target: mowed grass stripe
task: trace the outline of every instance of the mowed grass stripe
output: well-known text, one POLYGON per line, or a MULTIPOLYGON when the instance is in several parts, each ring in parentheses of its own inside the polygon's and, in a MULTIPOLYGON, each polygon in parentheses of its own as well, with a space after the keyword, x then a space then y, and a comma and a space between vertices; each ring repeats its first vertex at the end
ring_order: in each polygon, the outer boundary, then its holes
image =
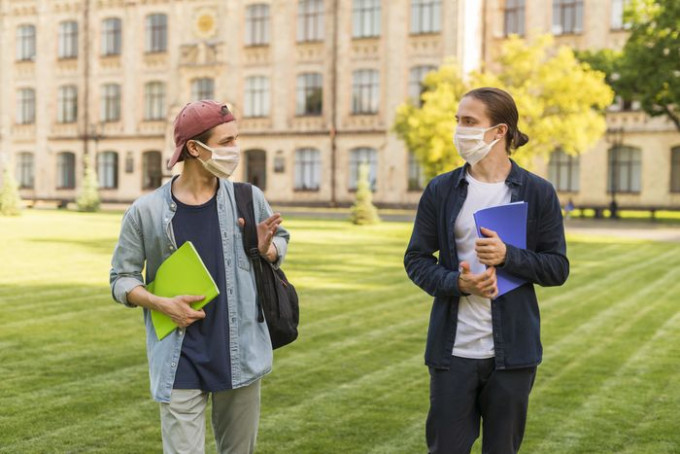
MULTIPOLYGON (((640 285, 637 291, 631 292, 617 291, 599 295, 604 302, 618 300, 604 309, 593 314, 591 318, 581 323, 557 341, 545 346, 544 356, 551 361, 562 363, 558 373, 546 378, 537 387, 535 392, 539 392, 542 387, 548 385, 551 380, 555 380, 569 371, 571 367, 575 367, 579 363, 563 364, 574 354, 580 352, 586 357, 598 354, 605 348, 605 343, 598 343, 594 345, 584 343, 584 339, 598 339, 604 338, 605 342, 611 341, 611 334, 624 331, 636 322, 636 317, 649 311, 656 306, 663 303, 657 300, 647 304, 644 297, 647 293, 646 286, 640 285), (632 311, 638 306, 640 306, 638 310, 632 311)), ((630 279, 629 283, 642 283, 654 285, 672 285, 674 289, 679 286, 680 282, 673 273, 667 273, 654 279, 649 271, 644 274, 639 273, 630 279)))
MULTIPOLYGON (((653 336, 656 328, 664 322, 666 318, 658 316, 667 306, 667 301, 658 300, 653 303, 645 304, 634 316, 626 317, 629 307, 622 308, 618 315, 625 320, 582 337, 582 342, 563 353, 548 355, 544 365, 539 368, 539 377, 531 398, 533 402, 539 402, 539 408, 535 407, 529 417, 541 422, 531 426, 534 433, 533 440, 547 440, 551 436, 559 436, 565 432, 560 428, 569 417, 578 418, 580 407, 597 395, 599 389, 615 370, 621 367, 636 351, 635 341, 653 336), (544 406, 546 402, 559 402, 559 412, 550 406, 544 406), (549 432, 550 427, 560 427, 556 432, 549 432)), ((564 448, 563 453, 578 452, 568 439, 560 438, 559 446, 564 448)), ((530 446, 530 453, 535 449, 539 452, 557 452, 555 446, 541 451, 538 446, 530 446)), ((676 280, 670 287, 676 292, 680 287, 676 280)))
MULTIPOLYGON (((639 345, 632 355, 601 386, 578 410, 571 413, 565 420, 561 436, 569 436, 570 443, 580 450, 596 442, 603 431, 621 431, 621 437, 608 445, 611 452, 619 452, 637 438, 633 433, 640 422, 654 414, 656 418, 662 416, 654 402, 658 400, 658 391, 666 389, 663 382, 656 379, 660 372, 680 372, 680 366, 676 363, 670 364, 668 352, 674 350, 676 355, 680 351, 677 347, 680 343, 680 332, 677 328, 680 321, 680 309, 665 305, 664 310, 656 308, 655 321, 666 320, 661 326, 651 332, 653 336, 639 345), (627 412, 633 412, 637 418, 621 418, 627 412), (585 421, 592 421, 588 427, 585 421), (618 397, 625 395, 626 399, 618 397)), ((650 322, 644 324, 642 320, 638 325, 643 325, 646 330, 656 326, 650 322)), ((676 416, 677 406, 672 413, 666 415, 672 419, 676 416)), ((556 445, 550 436, 544 443, 556 445)), ((680 443, 680 436, 675 435, 675 442, 680 443)))

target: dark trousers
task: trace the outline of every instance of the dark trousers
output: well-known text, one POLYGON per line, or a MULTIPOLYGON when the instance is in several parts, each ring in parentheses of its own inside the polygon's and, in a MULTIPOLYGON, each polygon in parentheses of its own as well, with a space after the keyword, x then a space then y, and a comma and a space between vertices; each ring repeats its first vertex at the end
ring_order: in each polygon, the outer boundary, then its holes
POLYGON ((474 441, 479 437, 480 427, 480 418, 483 425, 482 454, 513 454, 518 452, 524 433, 529 396, 536 374, 536 367, 508 370, 495 370, 494 359, 469 359, 454 357, 451 368, 447 370, 430 368, 430 409, 426 426, 426 437, 430 454, 469 454, 474 441))

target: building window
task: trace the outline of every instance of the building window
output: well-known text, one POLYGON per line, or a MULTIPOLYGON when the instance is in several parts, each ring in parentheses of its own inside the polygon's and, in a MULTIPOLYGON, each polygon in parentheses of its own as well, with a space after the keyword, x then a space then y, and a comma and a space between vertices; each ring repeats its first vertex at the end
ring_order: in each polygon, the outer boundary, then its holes
POLYGON ((31 61, 35 59, 36 53, 36 30, 34 25, 22 25, 17 28, 16 47, 16 58, 20 61, 31 61))
POLYGON ((612 0, 611 5, 611 30, 620 30, 629 29, 631 25, 630 23, 624 21, 624 13, 625 9, 630 2, 630 0, 612 0))
POLYGON ((99 186, 102 189, 116 189, 118 186, 118 152, 107 151, 106 152, 98 153, 97 158, 97 170, 99 186))
POLYGON ((583 0, 553 0, 553 33, 556 35, 581 33, 583 29, 583 0))
POLYGON ((375 70, 358 70, 353 73, 352 114, 374 114, 378 112, 379 100, 379 73, 375 70))
POLYGON ((521 36, 525 35, 525 0, 506 0, 504 11, 504 29, 505 37, 514 34, 521 36))
POLYGON ((71 152, 62 152, 57 155, 57 189, 75 189, 75 154, 71 152))
POLYGON ((162 167, 161 169, 162 157, 161 152, 157 151, 149 151, 143 153, 142 159, 143 177, 142 189, 147 190, 157 188, 161 186, 162 178, 162 167))
POLYGON ((165 52, 167 49, 167 14, 151 14, 146 17, 146 45, 145 49, 147 53, 156 53, 165 52))
POLYGON ((370 148, 357 148, 350 151, 349 180, 349 190, 356 190, 358 181, 360 164, 367 163, 369 167, 369 182, 371 186, 371 190, 375 192, 377 172, 377 150, 370 148))
POLYGON ((58 56, 60 59, 77 58, 78 54, 78 23, 75 21, 68 21, 59 23, 58 48, 58 56))
POLYGON ((425 185, 425 175, 421 166, 416 157, 413 153, 409 152, 408 155, 408 191, 419 191, 423 189, 425 185))
POLYGON ((101 54, 104 56, 120 55, 122 46, 122 27, 121 20, 117 18, 109 18, 104 20, 102 25, 101 46, 101 54))
POLYGON ((270 105, 269 78, 262 76, 253 76, 246 79, 244 114, 245 117, 265 117, 269 116, 270 105))
POLYGON ((676 193, 680 193, 680 146, 675 146, 671 151, 671 192, 676 193))
POLYGON ((165 84, 161 82, 150 82, 145 85, 145 112, 144 116, 145 120, 163 120, 165 117, 165 84))
POLYGON ((246 46, 269 45, 269 5, 265 4, 255 4, 247 6, 246 17, 246 33, 245 42, 246 46))
POLYGON ((58 93, 57 118, 57 123, 73 123, 77 121, 78 110, 77 87, 74 85, 59 86, 58 93))
POLYGON ((322 111, 322 75, 318 73, 306 73, 297 76, 297 90, 296 115, 321 115, 322 111))
POLYGON ((20 189, 34 189, 34 157, 33 153, 27 152, 20 152, 17 156, 17 167, 16 171, 18 183, 20 189))
POLYGON ((295 179, 294 186, 295 190, 310 191, 319 191, 321 175, 321 162, 319 150, 310 148, 302 148, 295 151, 295 179))
POLYGON ((192 99, 195 101, 202 100, 210 100, 214 99, 214 80, 211 78, 199 78, 193 80, 191 86, 192 99))
POLYGON ((429 72, 437 70, 437 66, 425 65, 423 66, 417 66, 410 69, 409 76, 409 97, 416 106, 422 106, 422 101, 421 97, 425 88, 423 84, 425 77, 429 72))
POLYGON ((636 148, 628 146, 618 146, 609 150, 608 155, 609 161, 608 184, 608 191, 618 193, 639 193, 641 190, 641 151, 636 148))
POLYGON ((580 160, 578 156, 571 156, 561 150, 557 150, 551 153, 548 168, 548 178, 557 191, 568 192, 579 192, 580 160))
POLYGON ((380 36, 381 30, 381 7, 380 0, 353 0, 353 32, 352 36, 355 38, 361 38, 376 37, 380 36))
POLYGON ((26 88, 18 90, 17 105, 17 124, 31 124, 35 123, 35 90, 30 88, 26 88))
POLYGON ((297 42, 303 42, 323 41, 324 37, 324 0, 299 0, 298 7, 298 19, 297 42))
POLYGON ((412 0, 411 5, 411 33, 414 34, 439 33, 441 29, 440 21, 441 21, 441 0, 412 0))

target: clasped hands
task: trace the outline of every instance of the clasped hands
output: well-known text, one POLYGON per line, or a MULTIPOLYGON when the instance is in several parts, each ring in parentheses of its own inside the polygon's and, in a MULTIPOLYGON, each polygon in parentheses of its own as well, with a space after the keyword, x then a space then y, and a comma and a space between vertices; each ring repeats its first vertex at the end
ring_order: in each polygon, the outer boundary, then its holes
POLYGON ((482 227, 480 230, 485 237, 476 240, 475 245, 475 251, 479 260, 482 264, 487 265, 487 269, 483 272, 478 274, 471 273, 469 262, 465 261, 460 263, 460 273, 458 281, 459 288, 461 292, 478 296, 492 299, 496 297, 498 293, 496 271, 496 266, 503 264, 505 260, 507 250, 505 245, 496 232, 482 227))

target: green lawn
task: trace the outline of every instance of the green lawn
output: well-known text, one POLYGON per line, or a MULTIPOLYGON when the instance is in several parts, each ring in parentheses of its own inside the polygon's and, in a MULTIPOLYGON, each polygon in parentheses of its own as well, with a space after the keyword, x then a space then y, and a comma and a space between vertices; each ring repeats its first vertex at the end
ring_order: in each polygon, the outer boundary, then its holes
MULTIPOLYGON (((0 218, 0 453, 86 452, 135 453, 161 452, 158 407, 149 397, 141 311, 124 308, 110 300, 108 269, 121 215, 28 210, 19 218, 0 218)), ((276 352, 274 372, 265 379, 258 452, 262 454, 365 454, 424 453, 424 422, 428 405, 428 375, 422 359, 431 298, 411 284, 402 268, 402 255, 411 229, 409 224, 393 223, 361 228, 337 221, 290 219, 285 221, 293 237, 285 269, 300 291, 302 316, 299 342, 276 352)), ((531 398, 529 421, 522 453, 680 453, 677 414, 680 398, 680 244, 629 242, 589 237, 569 238, 572 273, 567 285, 554 289, 539 289, 543 317, 542 332, 545 354, 531 398)))

